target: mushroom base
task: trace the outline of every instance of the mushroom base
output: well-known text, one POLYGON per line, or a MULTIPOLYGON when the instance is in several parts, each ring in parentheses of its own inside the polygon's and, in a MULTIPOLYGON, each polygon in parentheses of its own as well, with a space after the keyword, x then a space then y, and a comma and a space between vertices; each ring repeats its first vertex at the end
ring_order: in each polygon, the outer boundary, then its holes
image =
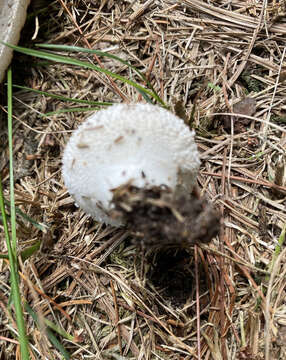
POLYGON ((127 227, 134 237, 135 241, 145 246, 165 247, 167 245, 186 246, 198 243, 206 243, 210 242, 212 238, 218 234, 220 226, 220 216, 213 206, 204 199, 199 198, 182 190, 174 192, 165 186, 140 189, 128 184, 113 190, 113 200, 112 200, 114 207, 110 214, 113 219, 119 220, 126 224, 127 227))

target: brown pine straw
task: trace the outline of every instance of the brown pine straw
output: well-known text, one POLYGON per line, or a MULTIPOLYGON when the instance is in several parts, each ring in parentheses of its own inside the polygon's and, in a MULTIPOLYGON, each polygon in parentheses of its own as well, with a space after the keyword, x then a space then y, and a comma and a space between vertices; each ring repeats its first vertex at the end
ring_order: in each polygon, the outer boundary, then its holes
POLYGON ((199 280, 198 260, 198 248, 196 244, 195 247, 194 251, 195 267, 195 271, 196 291, 196 305, 197 323, 196 321, 197 327, 197 356, 198 360, 201 360, 201 338, 200 331, 201 327, 200 320, 200 299, 199 280))
MULTIPOLYGON (((282 260, 284 260, 286 253, 286 248, 284 248, 276 260, 272 269, 269 281, 266 297, 265 311, 264 315, 265 319, 265 329, 264 333, 265 339, 265 360, 269 360, 273 358, 270 353, 270 345, 272 341, 271 330, 272 325, 273 327, 273 320, 275 313, 272 309, 271 306, 271 300, 272 294, 274 291, 273 287, 274 285, 274 281, 278 274, 279 268, 281 265, 282 260)), ((285 266, 283 263, 283 267, 285 266)))
MULTIPOLYGON (((64 8, 72 20, 75 26, 82 37, 82 38, 89 49, 93 49, 92 48, 81 29, 78 25, 75 19, 66 5, 63 0, 60 0, 61 4, 64 8)), ((106 75, 115 92, 120 96, 123 101, 128 102, 128 99, 122 92, 115 83, 112 78, 108 75, 106 75)), ((93 54, 94 59, 96 60, 101 68, 103 68, 102 62, 100 60, 96 54, 93 54)), ((107 81, 106 83, 104 80, 104 84, 108 86, 109 85, 107 81)))
MULTIPOLYGON (((268 188, 271 188, 279 190, 285 193, 286 191, 286 187, 284 186, 280 186, 265 180, 261 180, 257 179, 258 180, 253 179, 249 179, 237 176, 232 175, 228 177, 230 178, 228 179, 235 180, 247 183, 255 184, 264 186, 268 188)), ((222 178, 222 179, 225 178, 225 175, 218 173, 217 173, 202 171, 201 174, 210 176, 222 178)))
MULTIPOLYGON (((221 234, 208 244, 200 244, 195 248, 188 248, 184 268, 191 289, 179 304, 165 295, 165 287, 154 283, 150 276, 157 259, 153 252, 147 262, 148 248, 140 252, 132 243, 132 236, 123 229, 115 230, 94 221, 75 206, 63 183, 61 175, 61 155, 70 134, 88 116, 89 112, 59 113, 44 118, 47 112, 76 108, 78 104, 64 102, 24 90, 15 89, 13 100, 13 138, 16 205, 46 230, 40 230, 24 219, 17 217, 18 253, 41 240, 45 246, 22 264, 21 294, 36 312, 74 336, 74 342, 58 337, 74 359, 81 360, 87 356, 104 359, 118 356, 146 360, 161 358, 176 359, 226 359, 228 355, 234 359, 276 359, 285 357, 285 285, 284 251, 270 274, 268 270, 273 258, 276 245, 286 220, 285 202, 286 184, 283 179, 277 184, 276 168, 285 162, 286 131, 285 120, 286 103, 285 70, 286 27, 284 1, 169 0, 137 1, 102 1, 62 0, 47 3, 48 9, 42 8, 34 23, 30 21, 23 33, 26 45, 33 47, 35 42, 87 47, 108 52, 129 62, 144 74, 172 111, 177 103, 181 103, 186 123, 196 131, 196 139, 201 155, 201 169, 198 177, 199 191, 223 214, 221 234), (246 97, 256 100, 256 111, 253 116, 232 113, 233 105, 246 97), (33 43, 25 36, 28 32, 36 37, 33 43)), ((21 57, 16 52, 14 56, 21 69, 13 67, 13 81, 31 88, 69 97, 94 101, 127 102, 145 101, 133 87, 87 69, 54 63, 42 65, 38 60, 21 57)), ((1 359, 9 351, 19 357, 19 348, 9 340, 16 327, 13 311, 7 312, 10 291, 8 263, 0 259, 1 359)), ((8 145, 6 133, 6 103, 2 96, 0 130, 0 171, 4 180, 5 196, 9 201, 8 145)), ((112 59, 73 52, 74 57, 98 63, 101 67, 144 85, 128 67, 112 59)), ((57 359, 61 356, 48 340, 44 343, 36 324, 25 314, 29 340, 35 352, 57 359)), ((3 236, 0 228, 1 254, 6 252, 3 236)))
POLYGON ((113 300, 114 300, 115 314, 115 321, 116 321, 115 325, 117 329, 117 330, 118 343, 120 352, 121 356, 123 354, 122 350, 122 346, 121 333, 119 321, 120 320, 119 318, 118 305, 116 293, 114 287, 113 282, 111 279, 110 284, 112 292, 113 300))
MULTIPOLYGON (((225 335, 225 326, 226 328, 225 319, 225 305, 224 301, 225 295, 225 281, 224 279, 226 275, 224 268, 225 267, 224 260, 223 256, 219 258, 219 263, 221 272, 220 281, 220 309, 220 323, 221 345, 221 352, 223 360, 227 360, 226 348, 225 335)), ((221 193, 223 197, 226 190, 226 185, 225 181, 226 177, 225 174, 226 170, 227 154, 227 149, 225 148, 223 156, 223 162, 222 167, 223 175, 221 185, 221 193)), ((219 244, 221 252, 224 253, 224 235, 225 231, 223 224, 222 224, 219 236, 220 244, 219 244)), ((221 218, 224 219, 224 206, 221 204, 220 208, 221 218)))

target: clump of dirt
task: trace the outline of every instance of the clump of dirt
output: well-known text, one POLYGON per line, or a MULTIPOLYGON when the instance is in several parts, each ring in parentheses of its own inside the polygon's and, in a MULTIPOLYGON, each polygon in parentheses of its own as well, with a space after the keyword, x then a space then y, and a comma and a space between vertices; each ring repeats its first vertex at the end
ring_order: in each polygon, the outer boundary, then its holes
POLYGON ((144 188, 138 188, 128 184, 114 190, 113 199, 114 208, 111 212, 111 216, 115 218, 120 218, 125 224, 136 240, 144 246, 159 246, 174 245, 183 246, 192 245, 198 243, 208 243, 212 238, 218 234, 220 225, 220 217, 218 213, 210 203, 205 199, 198 198, 195 194, 189 194, 184 191, 174 192, 166 186, 154 187, 148 189, 144 188))
MULTIPOLYGON (((256 112, 257 105, 256 102, 255 98, 249 97, 247 97, 233 105, 233 113, 237 114, 246 115, 246 117, 241 117, 233 116, 233 121, 234 133, 241 133, 246 131, 246 126, 248 126, 251 122, 253 120, 249 119, 249 116, 253 116, 256 112)), ((226 115, 228 116, 223 116, 224 129, 230 132, 231 130, 231 116, 226 115)))

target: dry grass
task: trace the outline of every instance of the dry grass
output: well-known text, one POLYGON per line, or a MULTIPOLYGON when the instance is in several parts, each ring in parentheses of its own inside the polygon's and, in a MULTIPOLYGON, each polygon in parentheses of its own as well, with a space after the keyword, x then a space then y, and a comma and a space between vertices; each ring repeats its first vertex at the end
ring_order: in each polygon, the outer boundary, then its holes
MULTIPOLYGON (((201 0, 104 1, 60 0, 50 4, 34 34, 35 41, 75 45, 108 51, 129 61, 146 75, 165 102, 173 107, 180 101, 197 132, 197 142, 201 152, 202 164, 198 182, 201 190, 220 210, 223 216, 221 234, 207 246, 191 248, 184 257, 183 280, 189 290, 180 304, 174 302, 158 284, 151 281, 148 249, 142 251, 131 244, 127 233, 99 225, 75 207, 61 180, 61 154, 70 132, 86 117, 85 113, 58 114, 43 118, 40 114, 68 107, 63 102, 26 91, 14 92, 14 140, 17 182, 15 188, 17 204, 23 211, 49 228, 45 233, 18 219, 19 246, 21 250, 42 238, 42 250, 21 264, 22 296, 37 313, 41 324, 45 317, 72 335, 74 340, 59 339, 74 359, 282 359, 286 357, 285 250, 276 247, 285 226, 285 196, 286 186, 284 182, 286 130, 285 123, 286 96, 285 77, 285 1, 201 0), (218 114, 232 112, 233 105, 245 97, 246 92, 257 101, 254 114, 247 107, 242 118, 218 114)), ((25 78, 26 86, 75 98, 114 102, 143 100, 135 90, 90 71, 61 64, 33 67, 25 78)), ((15 326, 12 315, 6 310, 9 299, 9 279, 6 261, 0 259, 0 329, 0 359, 15 359, 19 350, 12 337, 15 326)), ((61 359, 59 352, 50 344, 44 330, 40 330, 27 314, 27 328, 36 358, 61 359)), ((110 59, 94 59, 89 55, 89 60, 126 77, 131 76, 128 68, 110 59)), ((5 185, 8 180, 6 130, 2 124, 0 166, 5 185)))

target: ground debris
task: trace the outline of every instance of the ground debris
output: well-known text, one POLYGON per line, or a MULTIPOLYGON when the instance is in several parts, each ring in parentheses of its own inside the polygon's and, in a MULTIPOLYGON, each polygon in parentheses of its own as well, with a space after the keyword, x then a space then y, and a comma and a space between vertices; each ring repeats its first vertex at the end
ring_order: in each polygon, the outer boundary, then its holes
MULTIPOLYGON (((246 97, 233 105, 233 111, 235 114, 239 114, 248 116, 252 116, 255 114, 256 110, 256 101, 255 99, 250 97, 246 97)), ((251 121, 252 120, 247 117, 239 117, 235 116, 233 117, 234 127, 234 132, 237 133, 245 132, 246 128, 245 127, 249 125, 251 121)), ((231 117, 229 116, 224 116, 224 127, 227 131, 231 129, 231 117)))
POLYGON ((206 199, 201 199, 192 194, 188 194, 184 191, 173 193, 172 190, 164 186, 140 189, 134 186, 128 184, 114 190, 113 201, 115 207, 111 212, 112 217, 121 218, 138 241, 146 245, 181 245, 183 246, 202 242, 207 243, 219 233, 220 217, 218 213, 206 199))

